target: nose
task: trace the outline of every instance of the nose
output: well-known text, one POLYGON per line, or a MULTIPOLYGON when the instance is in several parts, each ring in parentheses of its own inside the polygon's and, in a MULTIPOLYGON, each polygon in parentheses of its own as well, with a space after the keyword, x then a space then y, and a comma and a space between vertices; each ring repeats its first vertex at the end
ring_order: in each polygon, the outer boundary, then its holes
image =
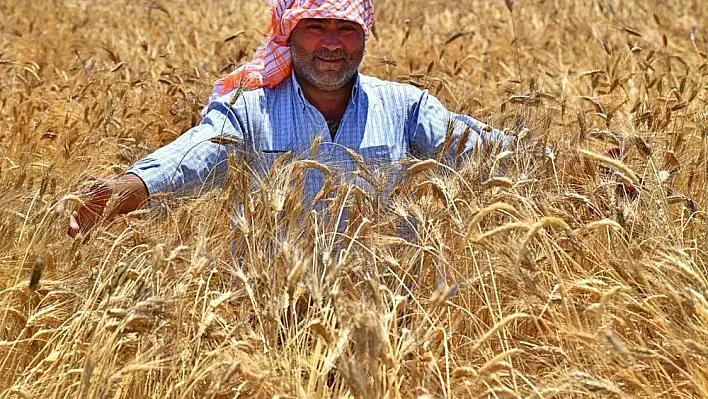
POLYGON ((339 39, 337 29, 329 29, 325 32, 325 36, 322 43, 323 47, 330 51, 339 50, 342 46, 342 45, 339 39))

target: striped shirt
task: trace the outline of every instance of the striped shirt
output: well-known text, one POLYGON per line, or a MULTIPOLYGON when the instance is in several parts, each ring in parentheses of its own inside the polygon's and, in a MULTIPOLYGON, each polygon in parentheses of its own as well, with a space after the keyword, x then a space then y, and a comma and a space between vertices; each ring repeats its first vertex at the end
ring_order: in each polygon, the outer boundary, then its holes
MULTIPOLYGON (((295 76, 291 76, 273 88, 262 88, 243 92, 235 99, 233 92, 214 100, 206 107, 203 121, 172 142, 134 164, 127 172, 136 175, 142 179, 151 195, 159 192, 194 193, 220 184, 226 175, 229 155, 233 151, 237 156, 246 157, 252 169, 259 173, 267 172, 278 157, 290 150, 297 159, 313 159, 326 165, 336 176, 355 182, 363 183, 353 172, 357 170, 357 165, 346 149, 352 150, 359 154, 370 168, 376 169, 385 165, 397 165, 396 161, 410 157, 424 158, 435 154, 445 143, 449 130, 456 141, 467 130, 468 138, 464 146, 466 152, 488 139, 507 140, 498 130, 484 131, 486 125, 468 116, 451 113, 432 95, 411 85, 386 81, 358 74, 351 95, 350 101, 333 137, 322 114, 307 101, 295 76), (320 135, 322 142, 314 157, 310 157, 310 145, 320 135), (229 136, 228 143, 216 143, 209 140, 218 136, 229 136)), ((308 169, 304 178, 304 199, 311 201, 321 189, 324 179, 320 171, 308 169)), ((457 145, 454 140, 450 147, 453 153, 457 145)))

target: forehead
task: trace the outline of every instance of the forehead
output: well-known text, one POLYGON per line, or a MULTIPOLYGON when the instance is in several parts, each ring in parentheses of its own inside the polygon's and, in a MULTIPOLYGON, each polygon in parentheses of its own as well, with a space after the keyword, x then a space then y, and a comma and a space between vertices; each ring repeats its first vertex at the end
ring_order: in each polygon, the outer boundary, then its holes
POLYGON ((299 24, 302 23, 314 23, 335 24, 339 25, 342 24, 352 24, 358 26, 360 26, 357 22, 341 19, 315 18, 304 18, 300 20, 299 24))

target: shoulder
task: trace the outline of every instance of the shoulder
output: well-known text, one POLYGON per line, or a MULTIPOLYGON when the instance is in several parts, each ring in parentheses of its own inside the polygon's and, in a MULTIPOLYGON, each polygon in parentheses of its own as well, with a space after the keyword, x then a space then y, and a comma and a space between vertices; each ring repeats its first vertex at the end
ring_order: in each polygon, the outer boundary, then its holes
POLYGON ((214 110, 225 113, 231 110, 238 116, 247 112, 261 109, 267 101, 268 95, 268 91, 273 89, 261 88, 255 88, 257 89, 235 90, 219 97, 210 102, 208 106, 208 111, 214 110))
POLYGON ((424 91, 410 84, 384 80, 371 76, 360 74, 360 85, 365 93, 383 96, 400 96, 412 99, 418 99, 423 95, 424 91))
POLYGON ((265 97, 265 89, 261 88, 256 89, 240 90, 233 91, 216 98, 212 102, 212 104, 217 103, 225 105, 225 104, 229 104, 233 107, 237 107, 245 102, 251 102, 255 100, 257 101, 260 99, 265 97))
POLYGON ((265 87, 240 90, 235 90, 227 94, 216 99, 216 101, 227 102, 233 104, 237 104, 240 102, 249 104, 252 103, 256 103, 283 96, 288 96, 292 91, 292 84, 291 77, 289 76, 273 87, 265 87))
POLYGON ((409 107, 415 107, 427 94, 427 90, 422 90, 415 86, 405 83, 390 81, 381 79, 371 76, 360 74, 360 84, 362 91, 366 93, 369 98, 374 98, 378 99, 385 105, 396 105, 409 107))

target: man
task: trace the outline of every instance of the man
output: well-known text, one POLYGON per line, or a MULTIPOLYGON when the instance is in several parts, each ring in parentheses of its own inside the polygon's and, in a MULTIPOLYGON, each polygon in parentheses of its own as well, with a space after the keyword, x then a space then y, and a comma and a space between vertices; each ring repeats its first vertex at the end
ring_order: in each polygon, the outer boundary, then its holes
MULTIPOLYGON (((412 155, 422 157, 431 155, 443 146, 452 125, 454 138, 466 137, 465 149, 469 150, 481 143, 482 139, 501 138, 501 132, 490 130, 472 117, 450 113, 434 96, 413 86, 384 81, 359 74, 358 70, 373 23, 373 6, 370 0, 276 0, 273 5, 265 44, 258 49, 253 60, 217 82, 202 122, 171 143, 133 165, 124 176, 104 182, 88 194, 85 203, 74 211, 70 217, 69 234, 73 236, 90 231, 102 219, 109 197, 116 193, 120 199, 105 219, 135 210, 151 195, 162 192, 193 192, 220 182, 227 170, 227 159, 230 151, 248 158, 254 170, 268 170, 276 158, 288 151, 304 155, 314 139, 323 140, 315 159, 325 163, 343 177, 357 169, 346 149, 355 150, 369 165, 389 164, 412 155), (229 140, 212 140, 217 137, 228 136, 229 140)), ((323 177, 318 171, 309 171, 305 178, 306 199, 311 200, 322 186, 323 177)))

